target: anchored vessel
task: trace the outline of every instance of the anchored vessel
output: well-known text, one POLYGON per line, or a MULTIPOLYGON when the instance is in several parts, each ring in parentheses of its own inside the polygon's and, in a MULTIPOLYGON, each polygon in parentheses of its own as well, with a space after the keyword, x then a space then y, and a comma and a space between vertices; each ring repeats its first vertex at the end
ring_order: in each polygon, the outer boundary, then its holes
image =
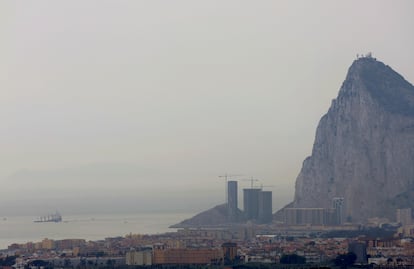
POLYGON ((62 217, 60 213, 57 212, 55 213, 44 216, 40 216, 39 219, 34 221, 35 222, 60 222, 62 221, 62 217))

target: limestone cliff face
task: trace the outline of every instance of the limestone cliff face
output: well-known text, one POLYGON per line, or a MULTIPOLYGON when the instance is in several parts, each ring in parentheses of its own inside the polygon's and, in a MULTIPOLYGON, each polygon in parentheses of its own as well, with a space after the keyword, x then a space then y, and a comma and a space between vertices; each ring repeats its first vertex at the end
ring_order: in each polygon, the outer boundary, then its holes
POLYGON ((330 207, 332 198, 336 196, 344 197, 346 205, 346 215, 353 221, 362 221, 370 217, 379 216, 394 219, 395 213, 394 209, 404 207, 414 207, 414 87, 401 76, 389 67, 374 59, 366 57, 356 60, 349 69, 347 76, 339 92, 338 98, 334 99, 328 113, 321 118, 318 126, 311 156, 305 159, 300 173, 297 178, 295 189, 294 207, 330 207))

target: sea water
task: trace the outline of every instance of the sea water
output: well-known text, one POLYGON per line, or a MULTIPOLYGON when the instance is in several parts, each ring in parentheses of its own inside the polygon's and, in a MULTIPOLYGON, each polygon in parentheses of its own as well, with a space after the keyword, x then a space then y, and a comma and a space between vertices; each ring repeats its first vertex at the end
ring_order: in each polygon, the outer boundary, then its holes
POLYGON ((120 214, 76 215, 62 216, 62 222, 45 222, 41 223, 33 222, 39 217, 31 216, 26 216, 4 217, 0 219, 0 249, 5 249, 10 245, 14 243, 39 242, 45 238, 57 240, 60 239, 72 239, 101 240, 108 237, 124 236, 128 234, 154 234, 174 231, 177 229, 171 229, 168 227, 192 216, 193 213, 137 213, 135 214, 120 214))

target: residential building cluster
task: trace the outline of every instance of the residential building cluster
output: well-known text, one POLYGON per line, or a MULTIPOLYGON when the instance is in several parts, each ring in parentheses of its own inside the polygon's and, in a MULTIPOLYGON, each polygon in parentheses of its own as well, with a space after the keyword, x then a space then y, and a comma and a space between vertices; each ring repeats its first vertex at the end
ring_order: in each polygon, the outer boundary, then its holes
MULTIPOLYGON (((46 238, 42 241, 10 245, 7 250, 0 251, 0 258, 17 256, 15 267, 25 268, 40 260, 57 267, 72 267, 138 265, 174 265, 178 264, 217 265, 252 262, 271 263, 279 263, 283 255, 295 254, 304 257, 307 263, 318 264, 326 264, 338 255, 353 252, 357 257, 356 262, 362 264, 372 263, 382 265, 414 265, 414 226, 412 222, 411 209, 398 209, 396 215, 398 231, 393 238, 369 238, 365 237, 347 238, 323 238, 322 235, 329 231, 357 231, 362 228, 358 225, 344 224, 344 200, 340 197, 333 198, 331 209, 311 208, 293 208, 285 209, 285 223, 267 223, 268 209, 271 213, 271 193, 257 189, 244 189, 244 218, 255 220, 244 223, 234 223, 208 228, 189 228, 179 229, 175 232, 153 235, 132 234, 95 241, 87 241, 83 239, 74 239, 54 240, 46 238)), ((237 181, 228 181, 228 208, 229 218, 238 213, 237 202, 237 181)), ((381 219, 375 221, 380 223, 381 219)))
POLYGON ((332 208, 284 208, 284 223, 287 225, 343 225, 345 222, 345 202, 343 197, 334 197, 332 200, 332 208))
POLYGON ((97 241, 88 241, 81 239, 73 239, 59 240, 45 239, 40 242, 10 245, 8 249, 2 252, 3 256, 17 255, 16 267, 21 268, 30 264, 36 260, 43 260, 56 267, 139 265, 210 264, 242 263, 249 262, 278 263, 283 255, 294 254, 305 257, 307 263, 320 264, 328 263, 338 255, 351 251, 357 254, 359 263, 369 263, 388 264, 392 261, 401 264, 413 264, 414 250, 414 242, 410 239, 393 238, 387 239, 357 238, 325 238, 305 236, 297 231, 295 233, 287 232, 283 234, 258 234, 263 232, 263 227, 252 225, 239 225, 241 226, 204 229, 181 229, 176 232, 154 235, 129 234, 123 237, 108 238, 97 241))

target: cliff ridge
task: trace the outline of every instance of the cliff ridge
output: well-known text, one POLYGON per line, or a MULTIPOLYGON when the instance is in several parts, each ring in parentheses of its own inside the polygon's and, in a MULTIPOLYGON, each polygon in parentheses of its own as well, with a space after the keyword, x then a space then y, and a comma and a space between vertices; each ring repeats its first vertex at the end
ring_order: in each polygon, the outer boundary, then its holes
POLYGON ((329 208, 333 197, 344 197, 346 214, 348 220, 359 222, 375 216, 395 219, 395 208, 414 207, 414 87, 400 75, 388 66, 372 57, 362 57, 353 62, 341 87, 337 98, 333 100, 328 112, 322 117, 318 125, 311 155, 304 160, 302 168, 296 180, 293 207, 322 207, 329 208))

